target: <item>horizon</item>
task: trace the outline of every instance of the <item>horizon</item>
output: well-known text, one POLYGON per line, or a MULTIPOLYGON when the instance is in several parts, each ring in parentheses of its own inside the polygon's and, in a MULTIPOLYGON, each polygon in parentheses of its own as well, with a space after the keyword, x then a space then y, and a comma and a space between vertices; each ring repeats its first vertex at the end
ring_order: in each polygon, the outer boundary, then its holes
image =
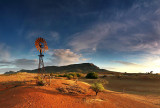
MULTIPOLYGON (((72 65, 76 65, 79 64, 77 65, 84 64, 93 64, 95 67, 96 65, 92 63, 88 63, 84 62, 85 63, 78 63, 65 65, 61 66, 57 66, 53 65, 51 67, 53 66, 58 67, 68 66, 72 65)), ((32 69, 23 69, 15 71, 9 70, 11 71, 6 71, 9 72, 16 72, 14 73, 19 72, 25 72, 20 70, 28 70, 26 71, 31 70, 35 70, 39 68, 34 68, 32 69)), ((101 68, 97 66, 99 69, 103 69, 109 71, 111 71, 111 70, 106 69, 102 68, 101 68)), ((134 72, 133 73, 129 72, 119 72, 120 73, 129 73, 133 74, 134 72)), ((148 73, 147 74, 151 72, 154 72, 152 71, 144 73, 144 74, 148 73)), ((1 74, 5 74, 6 72, 2 72, 4 73, 0 73, 1 74)), ((46 66, 43 68, 49 67, 51 66, 46 66)), ((143 72, 135 72, 137 73, 141 73, 143 72)), ((113 72, 117 72, 119 71, 112 71, 113 72)), ((153 73, 151 74, 155 74, 157 73, 153 73)))
POLYGON ((92 63, 101 68, 112 71, 132 73, 144 73, 152 71, 155 73, 160 73, 160 9, 160 0, 149 1, 151 0, 87 0, 89 1, 81 0, 67 1, 49 0, 46 1, 42 0, 27 1, 29 0, 14 1, 6 0, 4 1, 0 0, 0 15, 1 13, 0 22, 0 74, 9 71, 17 71, 23 69, 29 70, 38 68, 38 52, 34 44, 35 40, 39 37, 44 38, 47 42, 49 50, 44 55, 44 66, 59 66, 82 63, 92 63))

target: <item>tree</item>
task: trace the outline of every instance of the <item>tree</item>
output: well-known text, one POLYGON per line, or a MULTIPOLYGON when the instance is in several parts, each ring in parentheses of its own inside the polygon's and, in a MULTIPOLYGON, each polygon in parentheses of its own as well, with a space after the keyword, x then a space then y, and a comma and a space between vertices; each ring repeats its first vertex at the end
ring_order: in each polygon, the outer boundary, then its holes
POLYGON ((93 85, 92 83, 91 89, 96 92, 96 95, 100 92, 104 90, 104 88, 102 84, 100 83, 94 83, 93 85))

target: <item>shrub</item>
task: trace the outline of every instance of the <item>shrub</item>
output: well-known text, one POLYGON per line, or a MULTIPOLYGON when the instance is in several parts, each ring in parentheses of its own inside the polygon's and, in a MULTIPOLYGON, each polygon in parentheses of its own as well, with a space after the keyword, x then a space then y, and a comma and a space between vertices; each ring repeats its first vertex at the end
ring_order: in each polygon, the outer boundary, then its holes
POLYGON ((47 84, 46 83, 44 80, 40 80, 42 81, 37 81, 37 85, 39 86, 43 86, 47 84))
POLYGON ((67 78, 69 79, 73 79, 73 76, 72 75, 68 75, 67 78))
POLYGON ((58 75, 58 77, 63 77, 63 75, 58 75))
POLYGON ((78 77, 82 77, 84 75, 81 73, 77 73, 73 72, 75 73, 71 72, 73 73, 64 74, 64 75, 60 77, 68 77, 70 75, 74 76, 72 77, 76 79, 78 77))
POLYGON ((84 75, 81 73, 77 73, 77 77, 82 77, 84 75))
POLYGON ((69 73, 69 75, 76 76, 78 75, 74 72, 75 73, 69 73))
POLYGON ((40 77, 42 76, 38 76, 37 83, 38 86, 42 86, 46 85, 46 82, 40 77))
POLYGON ((77 79, 78 78, 76 73, 73 77, 75 79, 77 79))
POLYGON ((52 73, 50 73, 50 76, 54 76, 54 74, 52 73))
POLYGON ((101 76, 104 78, 108 76, 106 75, 101 76))
POLYGON ((94 83, 93 85, 92 83, 91 89, 96 92, 96 95, 100 92, 104 90, 104 88, 102 84, 100 83, 94 83))
POLYGON ((67 74, 62 75, 65 77, 66 77, 69 75, 67 74))
POLYGON ((82 94, 86 94, 87 90, 87 89, 80 87, 82 86, 74 85, 69 85, 69 86, 57 88, 58 91, 65 94, 76 95, 82 94))
POLYGON ((55 76, 56 77, 58 77, 57 73, 55 76))
POLYGON ((86 77, 86 78, 93 79, 97 79, 98 78, 98 74, 94 72, 91 72, 87 74, 86 77))

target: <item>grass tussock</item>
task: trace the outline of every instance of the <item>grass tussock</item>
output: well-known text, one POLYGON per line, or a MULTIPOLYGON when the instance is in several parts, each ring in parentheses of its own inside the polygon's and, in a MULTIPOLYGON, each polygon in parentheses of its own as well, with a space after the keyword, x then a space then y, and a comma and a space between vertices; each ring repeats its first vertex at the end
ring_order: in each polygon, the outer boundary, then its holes
POLYGON ((43 76, 38 76, 37 81, 37 85, 40 86, 45 86, 46 85, 46 81, 41 77, 43 76))
POLYGON ((81 87, 78 85, 69 85, 69 86, 57 88, 58 91, 65 94, 74 95, 86 94, 87 90, 86 89, 81 87))

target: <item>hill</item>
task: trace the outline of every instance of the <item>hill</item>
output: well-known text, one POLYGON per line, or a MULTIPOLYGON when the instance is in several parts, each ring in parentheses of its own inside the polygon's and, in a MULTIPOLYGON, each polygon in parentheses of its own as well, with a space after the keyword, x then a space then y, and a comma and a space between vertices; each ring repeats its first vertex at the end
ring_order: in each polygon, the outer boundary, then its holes
MULTIPOLYGON (((110 70, 101 69, 97 66, 91 63, 83 63, 81 64, 75 64, 64 66, 47 66, 45 67, 45 71, 48 73, 59 73, 74 72, 79 72, 83 73, 92 72, 97 72, 106 73, 106 72, 110 74, 114 74, 119 72, 108 71, 110 70)), ((34 69, 36 70, 21 70, 18 72, 24 72, 33 73, 37 73, 38 71, 38 69, 34 69)))

